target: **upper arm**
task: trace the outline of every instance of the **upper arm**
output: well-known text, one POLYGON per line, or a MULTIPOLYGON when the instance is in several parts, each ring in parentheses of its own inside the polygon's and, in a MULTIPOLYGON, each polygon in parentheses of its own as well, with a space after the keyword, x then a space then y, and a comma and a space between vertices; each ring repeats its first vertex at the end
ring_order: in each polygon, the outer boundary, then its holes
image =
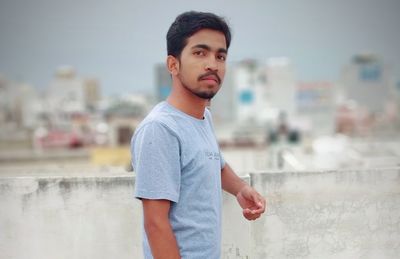
POLYGON ((171 201, 162 199, 158 200, 146 199, 141 199, 143 208, 143 212, 144 222, 146 228, 150 226, 157 226, 161 225, 169 220, 169 212, 171 204, 171 201))
POLYGON ((157 200, 169 200, 175 202, 179 201, 181 169, 180 158, 180 143, 178 137, 165 126, 157 122, 152 122, 143 127, 135 136, 132 145, 133 166, 136 175, 135 180, 135 197, 139 198, 157 200))
POLYGON ((163 218, 168 218, 169 212, 169 210, 171 206, 171 201, 167 200, 158 200, 142 199, 143 211, 143 216, 145 220, 155 220, 163 218))

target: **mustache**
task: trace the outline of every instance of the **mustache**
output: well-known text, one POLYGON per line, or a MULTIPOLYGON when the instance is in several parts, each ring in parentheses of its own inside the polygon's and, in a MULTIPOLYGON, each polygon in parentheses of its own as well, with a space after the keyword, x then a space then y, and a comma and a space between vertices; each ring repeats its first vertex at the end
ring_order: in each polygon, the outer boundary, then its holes
POLYGON ((215 76, 219 84, 221 84, 221 80, 217 73, 212 71, 210 71, 206 73, 201 75, 198 77, 198 81, 199 81, 207 77, 211 76, 215 76))

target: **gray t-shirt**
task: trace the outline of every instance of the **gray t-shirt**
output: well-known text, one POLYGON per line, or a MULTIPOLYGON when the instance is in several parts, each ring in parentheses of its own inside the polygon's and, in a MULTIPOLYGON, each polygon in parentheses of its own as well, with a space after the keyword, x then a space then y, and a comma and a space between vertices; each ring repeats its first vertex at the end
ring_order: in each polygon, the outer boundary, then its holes
MULTIPOLYGON (((206 109, 203 120, 197 119, 177 109, 164 101, 158 104, 142 122, 137 129, 132 139, 131 147, 133 167, 136 174, 135 189, 135 197, 150 199, 166 199, 172 201, 169 216, 171 225, 176 237, 182 258, 189 259, 219 259, 221 243, 221 207, 222 203, 221 176, 221 170, 225 163, 221 154, 214 134, 210 112, 206 109)), ((145 232, 143 230, 144 254, 146 259, 152 258, 151 253, 145 232)))

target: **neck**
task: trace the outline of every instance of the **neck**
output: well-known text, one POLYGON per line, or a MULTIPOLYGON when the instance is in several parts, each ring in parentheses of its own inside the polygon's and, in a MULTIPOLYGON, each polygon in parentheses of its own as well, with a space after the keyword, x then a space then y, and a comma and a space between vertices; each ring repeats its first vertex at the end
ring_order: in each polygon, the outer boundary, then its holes
POLYGON ((200 98, 192 93, 182 86, 183 85, 178 86, 177 83, 173 83, 172 91, 170 95, 168 96, 167 101, 170 104, 181 111, 189 115, 198 119, 203 119, 205 109, 208 104, 208 100, 200 98))

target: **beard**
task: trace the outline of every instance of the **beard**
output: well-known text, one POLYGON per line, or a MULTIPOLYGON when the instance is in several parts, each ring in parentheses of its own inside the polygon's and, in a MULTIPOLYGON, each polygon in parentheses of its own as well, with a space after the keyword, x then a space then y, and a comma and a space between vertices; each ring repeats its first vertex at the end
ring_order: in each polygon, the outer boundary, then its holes
MULTIPOLYGON (((204 90, 191 87, 186 82, 185 78, 181 75, 179 75, 179 79, 183 87, 190 92, 198 97, 206 100, 210 100, 216 95, 219 90, 221 81, 217 75, 219 82, 219 86, 215 89, 206 89, 204 90)), ((198 81, 198 83, 201 79, 199 76, 198 81)))
POLYGON ((203 90, 193 89, 189 87, 185 84, 182 82, 183 87, 189 91, 193 94, 200 98, 208 100, 212 99, 215 95, 216 95, 217 91, 209 90, 210 91, 203 90))

